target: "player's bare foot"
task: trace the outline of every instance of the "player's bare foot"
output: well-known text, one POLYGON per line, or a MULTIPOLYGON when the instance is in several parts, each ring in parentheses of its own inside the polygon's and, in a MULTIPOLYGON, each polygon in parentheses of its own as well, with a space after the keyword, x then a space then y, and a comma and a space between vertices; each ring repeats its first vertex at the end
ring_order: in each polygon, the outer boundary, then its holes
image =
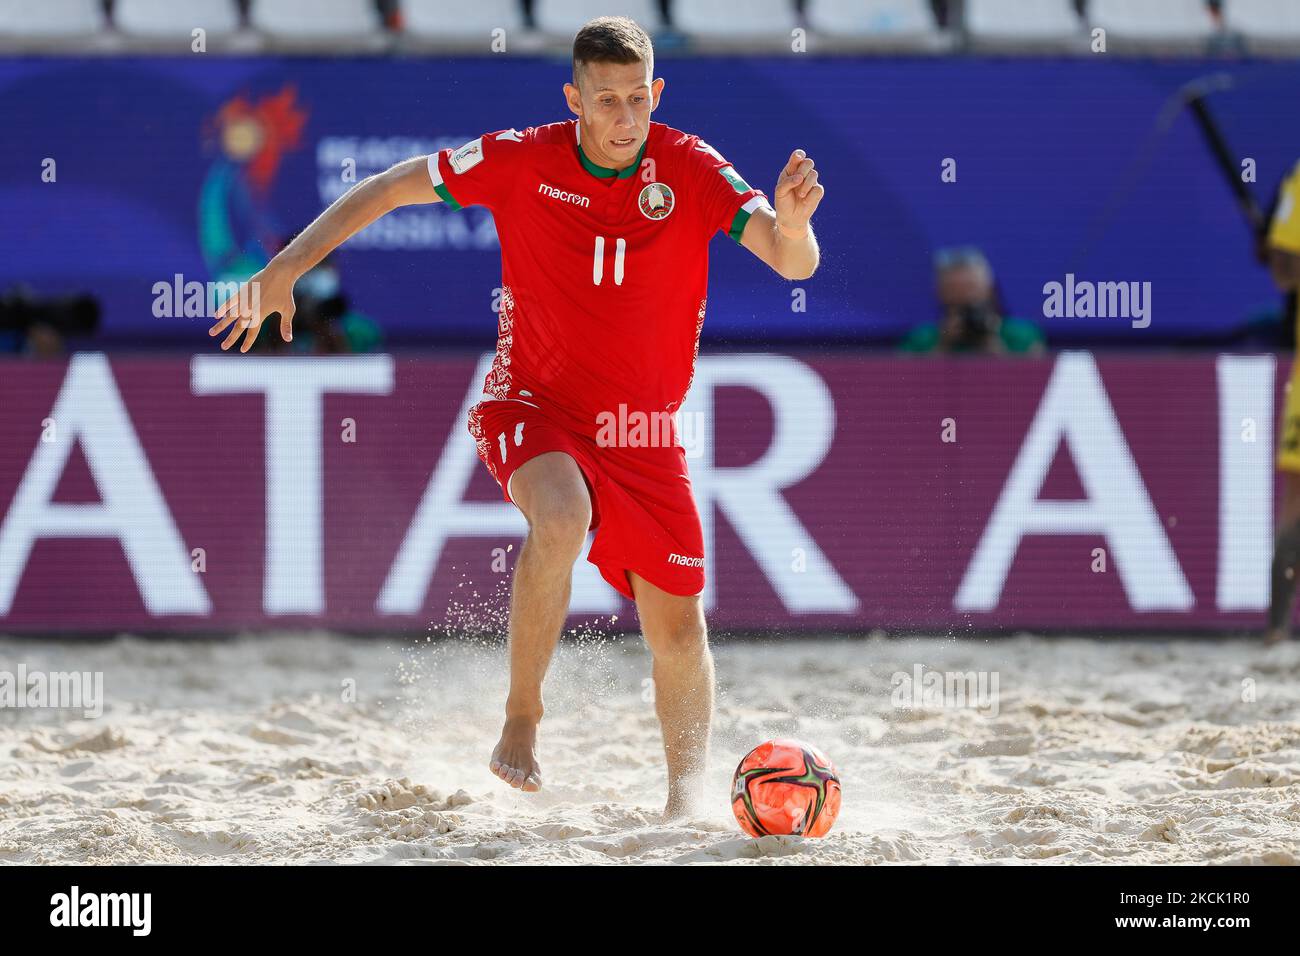
POLYGON ((512 787, 527 792, 535 792, 541 789, 542 784, 540 766, 536 756, 536 740, 537 722, 521 718, 507 718, 500 739, 493 752, 490 763, 491 771, 512 787))
POLYGON ((670 786, 668 798, 662 816, 662 823, 671 823, 698 816, 703 806, 703 796, 701 787, 697 784, 688 786, 670 786))

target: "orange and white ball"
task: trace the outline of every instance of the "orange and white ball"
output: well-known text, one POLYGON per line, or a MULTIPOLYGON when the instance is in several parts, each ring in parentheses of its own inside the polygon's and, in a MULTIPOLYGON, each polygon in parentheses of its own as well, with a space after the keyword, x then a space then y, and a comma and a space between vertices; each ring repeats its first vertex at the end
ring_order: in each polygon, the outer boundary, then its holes
POLYGON ((792 834, 813 837, 823 837, 832 827, 840 809, 842 792, 837 771, 830 759, 819 748, 798 740, 780 738, 764 742, 749 752, 740 762, 733 777, 732 810, 743 831, 754 837, 776 834, 792 834))

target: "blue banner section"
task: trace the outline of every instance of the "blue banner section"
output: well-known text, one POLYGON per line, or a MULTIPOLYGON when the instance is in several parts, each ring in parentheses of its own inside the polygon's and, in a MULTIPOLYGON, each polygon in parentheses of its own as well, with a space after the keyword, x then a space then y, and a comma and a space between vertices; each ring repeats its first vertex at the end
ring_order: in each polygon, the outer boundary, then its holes
MULTIPOLYGON (((1226 335, 1277 300, 1222 174, 1185 109, 1157 118, 1181 85, 1208 73, 1226 72, 1234 85, 1209 99, 1239 160, 1253 160, 1254 190, 1263 205, 1300 153, 1300 126, 1294 122, 1300 64, 1283 62, 921 59, 662 59, 657 68, 668 83, 656 119, 705 137, 752 183, 769 192, 789 151, 800 146, 816 159, 828 194, 816 218, 824 262, 801 296, 721 235, 714 241, 706 341, 741 346, 776 340, 887 342, 936 314, 930 261, 936 247, 973 244, 986 250, 1010 312, 1040 321, 1057 341, 1106 338, 1129 344, 1226 335), (1045 284, 1073 282, 1150 282, 1150 326, 1136 329, 1126 318, 1043 317, 1045 284)), ((91 291, 105 305, 101 342, 200 344, 208 322, 185 313, 185 283, 245 276, 354 181, 411 155, 465 142, 488 130, 534 125, 568 117, 561 94, 568 63, 550 59, 365 59, 223 58, 198 55, 188 58, 0 60, 0 110, 7 142, 0 152, 0 208, 4 223, 0 289, 21 281, 44 293, 91 291)), ((499 254, 489 213, 432 206, 401 210, 350 241, 339 255, 343 284, 355 308, 382 324, 391 342, 430 340, 489 346, 494 337, 499 254)))

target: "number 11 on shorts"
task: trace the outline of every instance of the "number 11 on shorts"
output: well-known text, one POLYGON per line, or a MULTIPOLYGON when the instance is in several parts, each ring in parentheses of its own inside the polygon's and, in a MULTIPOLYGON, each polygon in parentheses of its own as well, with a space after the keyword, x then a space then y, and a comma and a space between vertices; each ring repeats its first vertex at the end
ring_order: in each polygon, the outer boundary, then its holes
MULTIPOLYGON (((506 433, 503 431, 498 437, 500 448, 500 453, 501 461, 504 465, 507 459, 507 448, 506 433)), ((517 422, 515 428, 513 443, 517 448, 521 445, 523 436, 524 422, 517 422)))
MULTIPOLYGON (((595 247, 593 267, 593 283, 599 286, 602 282, 604 270, 605 237, 597 236, 595 240, 595 247)), ((626 240, 618 237, 615 241, 614 272, 613 276, 615 285, 621 285, 624 277, 624 265, 626 249, 626 240)))

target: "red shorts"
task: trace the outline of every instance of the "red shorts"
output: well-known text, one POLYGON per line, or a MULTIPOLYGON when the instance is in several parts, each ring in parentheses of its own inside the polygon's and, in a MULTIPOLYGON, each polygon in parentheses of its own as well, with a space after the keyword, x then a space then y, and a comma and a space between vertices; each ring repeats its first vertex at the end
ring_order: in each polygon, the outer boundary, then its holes
POLYGON ((470 408, 468 424, 480 456, 503 491, 504 500, 510 501, 510 480, 515 470, 533 457, 550 452, 567 452, 578 464, 591 494, 592 514, 591 528, 597 533, 587 558, 610 584, 629 599, 634 599, 627 572, 633 572, 668 593, 685 596, 699 594, 704 588, 703 533, 688 475, 683 447, 607 447, 547 417, 540 408, 518 400, 486 400, 470 408))

